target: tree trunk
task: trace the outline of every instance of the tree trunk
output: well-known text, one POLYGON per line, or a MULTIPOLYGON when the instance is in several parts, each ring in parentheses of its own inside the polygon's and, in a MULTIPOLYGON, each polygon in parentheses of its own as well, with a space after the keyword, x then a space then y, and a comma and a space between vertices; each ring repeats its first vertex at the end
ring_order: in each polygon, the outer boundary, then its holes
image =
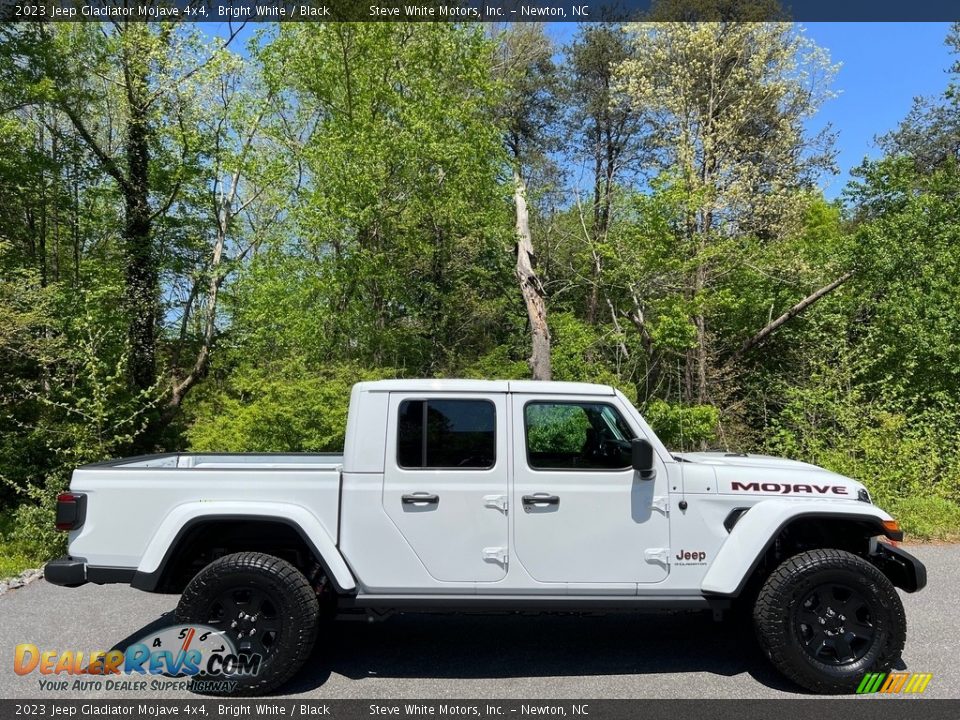
POLYGON ((599 291, 603 266, 601 257, 594 247, 591 250, 591 280, 586 313, 586 319, 587 323, 592 325, 596 322, 599 299, 599 291))
POLYGON ((551 341, 547 318, 547 314, 543 289, 534 269, 534 255, 530 230, 525 183, 518 169, 514 169, 514 197, 516 213, 516 275, 526 307, 531 331, 532 351, 529 362, 534 380, 550 380, 552 375, 551 366, 551 341))
POLYGON ((601 223, 602 199, 603 156, 601 146, 601 134, 598 126, 594 140, 594 180, 593 203, 593 221, 590 235, 591 247, 591 278, 586 313, 586 320, 588 324, 594 324, 596 320, 599 293, 600 275, 602 269, 601 261, 596 249, 596 244, 599 237, 601 223))
POLYGON ((232 202, 232 195, 230 200, 221 202, 217 217, 217 234, 211 262, 210 275, 208 283, 203 324, 203 335, 194 365, 188 374, 180 381, 173 384, 165 418, 172 419, 173 413, 181 404, 187 393, 207 372, 212 348, 216 333, 216 318, 218 295, 223 278, 221 268, 228 226, 231 221, 230 212, 227 208, 227 203, 232 202))
MULTIPOLYGON (((40 272, 41 286, 46 287, 48 283, 47 249, 46 245, 47 231, 47 223, 46 170, 42 164, 40 170, 40 209, 39 226, 37 234, 38 241, 37 246, 37 253, 40 264, 40 272)), ((45 151, 45 138, 44 134, 45 120, 42 116, 41 121, 38 125, 40 147, 45 151)), ((41 105, 41 117, 45 111, 41 105)))
MULTIPOLYGON (((708 383, 708 372, 709 356, 707 342, 706 318, 701 309, 693 316, 697 337, 697 343, 695 351, 695 399, 697 404, 707 404, 709 400, 708 383)), ((702 294, 706 288, 708 279, 707 261, 705 256, 711 239, 710 235, 713 229, 714 215, 712 206, 707 205, 698 212, 700 222, 697 258, 693 297, 699 308, 702 301, 702 294)), ((706 152, 700 174, 700 184, 702 188, 707 187, 713 176, 714 162, 706 152)))
POLYGON ((591 283, 586 316, 587 322, 593 325, 597 316, 598 299, 603 269, 602 258, 597 249, 598 244, 606 241, 609 232, 612 203, 613 185, 617 155, 616 146, 609 127, 610 119, 606 115, 601 119, 606 129, 601 132, 599 119, 595 138, 594 155, 594 190, 593 223, 591 237, 591 283))
MULTIPOLYGON (((645 403, 655 394, 660 383, 660 365, 662 358, 654 345, 653 339, 646 324, 643 310, 636 291, 631 289, 631 297, 634 308, 632 313, 625 313, 640 334, 646 357, 647 369, 642 382, 637 384, 639 402, 645 403)), ((611 303, 611 312, 613 307, 611 303)))
MULTIPOLYGON (((697 340, 695 351, 695 398, 697 404, 705 404, 708 399, 707 374, 708 359, 706 325, 706 319, 703 313, 698 311, 694 318, 697 340)), ((698 299, 704 289, 706 281, 706 268, 702 263, 697 267, 696 274, 694 297, 698 299)))
POLYGON ((123 238, 126 267, 125 301, 129 315, 128 336, 130 352, 129 377, 134 391, 147 391, 156 383, 156 343, 158 272, 151 230, 152 223, 149 202, 149 149, 147 121, 137 104, 131 102, 126 148, 127 176, 128 186, 124 191, 125 223, 123 238))
MULTIPOLYGON (((124 303, 128 321, 127 329, 129 353, 128 381, 132 391, 148 397, 157 384, 156 350, 159 313, 159 273, 152 229, 152 214, 150 204, 150 132, 147 100, 149 67, 143 41, 146 27, 128 28, 124 32, 138 34, 124 48, 123 66, 125 96, 128 116, 124 157, 126 168, 125 175, 118 173, 124 200, 125 222, 122 239, 125 264, 125 284, 124 303)), ((152 408, 145 416, 146 426, 134 442, 134 452, 150 452, 157 446, 163 425, 159 412, 152 408)))

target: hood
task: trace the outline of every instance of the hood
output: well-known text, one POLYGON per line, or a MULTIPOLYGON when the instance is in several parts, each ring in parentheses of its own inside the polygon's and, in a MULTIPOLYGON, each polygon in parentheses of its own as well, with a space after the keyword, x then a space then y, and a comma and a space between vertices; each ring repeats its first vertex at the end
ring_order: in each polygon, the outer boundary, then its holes
POLYGON ((671 453, 674 457, 686 462, 715 465, 750 467, 779 467, 799 469, 817 470, 823 472, 830 472, 817 466, 799 461, 766 455, 733 453, 722 451, 709 451, 703 452, 671 453))
POLYGON ((811 464, 793 460, 764 455, 719 452, 707 452, 674 453, 674 457, 681 462, 681 467, 687 463, 712 467, 716 476, 717 492, 741 495, 777 496, 855 500, 861 499, 861 489, 866 494, 866 488, 855 480, 811 464))

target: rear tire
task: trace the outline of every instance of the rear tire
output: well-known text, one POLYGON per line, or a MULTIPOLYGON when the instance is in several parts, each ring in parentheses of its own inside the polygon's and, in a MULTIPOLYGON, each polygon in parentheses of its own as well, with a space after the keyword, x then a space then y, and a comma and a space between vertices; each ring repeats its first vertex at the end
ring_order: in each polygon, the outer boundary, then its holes
POLYGON ((777 669, 800 686, 818 693, 853 693, 867 672, 887 672, 900 657, 906 638, 906 621, 902 602, 893 585, 881 571, 865 560, 849 552, 832 549, 817 549, 795 555, 778 566, 764 582, 754 607, 754 625, 762 650, 777 669))
POLYGON ((255 676, 234 675, 222 678, 237 683, 231 692, 192 690, 206 694, 240 696, 265 694, 287 682, 302 666, 310 654, 316 639, 320 610, 316 593, 304 575, 287 561, 258 552, 241 552, 221 557, 208 565, 195 576, 184 591, 176 611, 178 622, 210 625, 225 633, 241 651, 261 654, 262 660, 255 676))

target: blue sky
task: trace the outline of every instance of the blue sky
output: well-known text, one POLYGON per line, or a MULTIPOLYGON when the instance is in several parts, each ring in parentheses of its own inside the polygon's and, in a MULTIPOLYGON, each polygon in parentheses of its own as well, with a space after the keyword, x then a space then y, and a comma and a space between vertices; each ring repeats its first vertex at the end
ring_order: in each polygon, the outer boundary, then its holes
MULTIPOLYGON (((840 176, 823 177, 824 192, 828 198, 836 198, 849 179, 849 172, 866 158, 880 155, 873 138, 896 127, 909 110, 915 96, 940 95, 949 81, 946 71, 953 59, 944 43, 949 27, 949 23, 804 23, 807 35, 819 45, 829 49, 833 62, 842 64, 832 86, 840 95, 825 104, 821 111, 809 124, 811 131, 817 131, 829 122, 838 134, 837 145, 840 176)), ((570 23, 550 23, 549 33, 557 43, 566 44, 573 39, 578 27, 570 23)))
POLYGON ((817 44, 830 50, 833 61, 842 63, 833 85, 841 95, 825 104, 819 116, 810 124, 816 130, 829 121, 839 133, 837 145, 841 176, 825 179, 830 184, 824 189, 828 197, 835 197, 849 178, 849 170, 860 164, 865 157, 876 157, 880 154, 873 138, 896 127, 910 109, 914 96, 941 95, 950 80, 946 71, 954 60, 944 43, 949 27, 948 23, 807 23, 807 33, 817 44))

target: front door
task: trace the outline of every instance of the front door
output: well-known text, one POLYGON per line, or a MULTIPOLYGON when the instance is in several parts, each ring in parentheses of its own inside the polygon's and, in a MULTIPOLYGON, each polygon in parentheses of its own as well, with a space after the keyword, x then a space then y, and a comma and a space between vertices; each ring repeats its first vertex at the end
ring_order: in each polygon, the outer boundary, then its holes
POLYGON ((513 508, 515 557, 536 581, 597 584, 661 582, 669 573, 665 555, 656 551, 668 548, 669 530, 665 500, 667 493, 666 469, 659 460, 655 479, 643 481, 631 466, 631 442, 642 430, 631 425, 615 397, 599 399, 573 396, 552 398, 513 394, 512 413, 515 438, 513 508))
POLYGON ((506 575, 508 535, 507 497, 508 489, 507 416, 506 394, 480 397, 399 393, 392 393, 389 407, 388 434, 382 503, 385 511, 433 578, 441 582, 495 582, 506 575))

